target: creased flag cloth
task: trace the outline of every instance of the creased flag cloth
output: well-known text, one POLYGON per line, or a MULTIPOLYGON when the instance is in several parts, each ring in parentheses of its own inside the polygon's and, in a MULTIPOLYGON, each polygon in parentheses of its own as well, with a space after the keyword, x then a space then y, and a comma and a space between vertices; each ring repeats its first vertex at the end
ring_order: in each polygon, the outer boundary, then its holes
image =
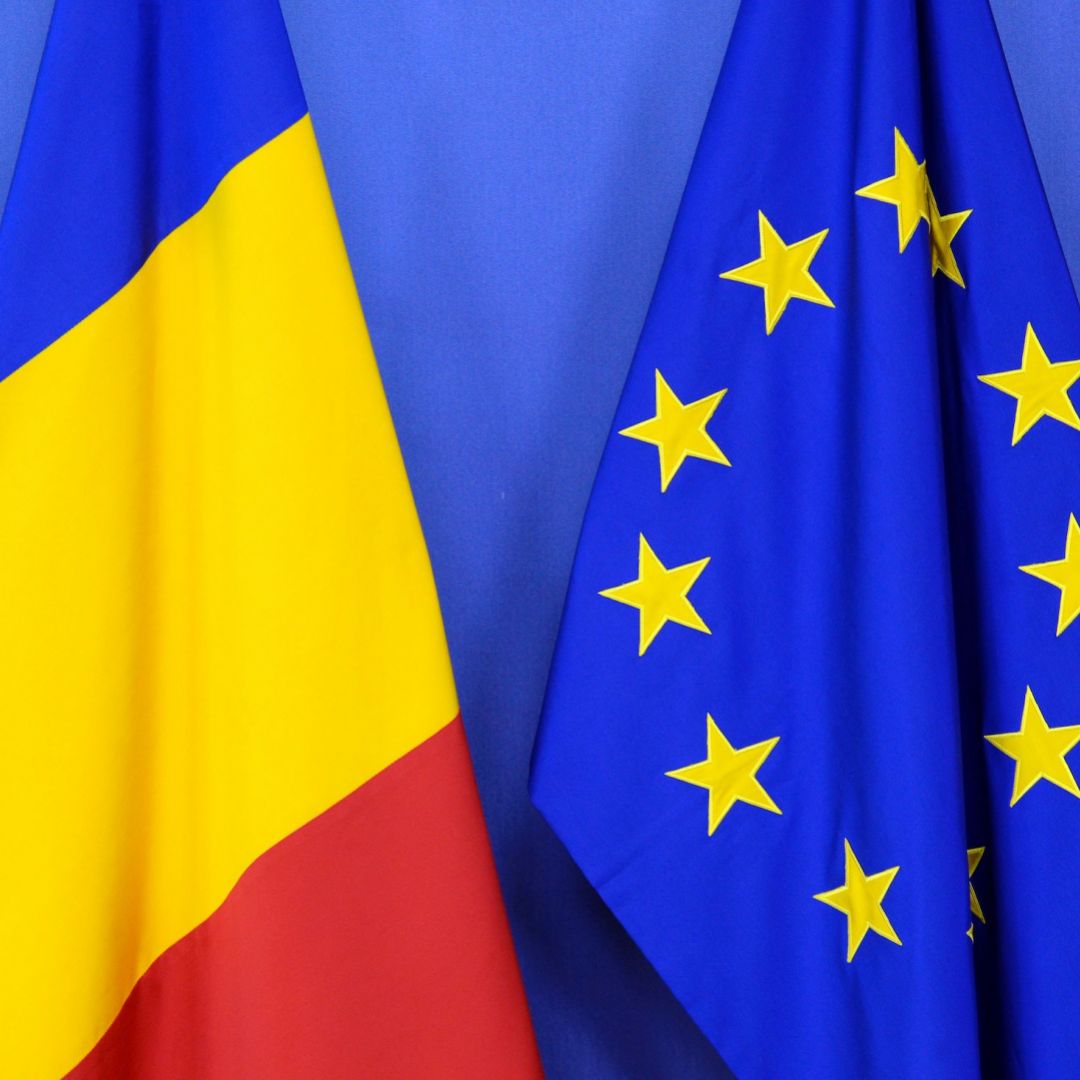
POLYGON ((986 0, 744 0, 584 521, 533 763, 532 795, 582 869, 740 1079, 773 1078, 1080 1077, 1080 785, 1080 310, 1047 206, 986 0))
POLYGON ((58 0, 0 237, 0 848, 0 1074, 6 1077, 159 1078, 537 1077, 539 1065, 471 771, 428 560, 277 0, 58 0))

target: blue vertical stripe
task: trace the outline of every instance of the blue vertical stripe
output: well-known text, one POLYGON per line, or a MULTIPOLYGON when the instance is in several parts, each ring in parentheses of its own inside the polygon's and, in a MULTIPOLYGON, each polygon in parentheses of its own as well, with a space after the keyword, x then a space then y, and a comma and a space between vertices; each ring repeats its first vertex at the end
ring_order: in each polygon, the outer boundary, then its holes
POLYGON ((277 0, 58 0, 0 233, 0 379, 8 375, 105 302, 136 272, 158 242, 199 209, 229 169, 305 114, 306 106, 277 0))

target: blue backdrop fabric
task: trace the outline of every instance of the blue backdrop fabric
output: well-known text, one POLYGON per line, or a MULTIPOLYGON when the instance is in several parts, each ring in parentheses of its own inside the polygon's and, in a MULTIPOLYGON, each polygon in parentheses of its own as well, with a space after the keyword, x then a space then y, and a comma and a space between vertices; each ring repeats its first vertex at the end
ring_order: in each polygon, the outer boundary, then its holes
MULTIPOLYGON (((573 553, 592 480, 650 299, 735 15, 736 0, 516 3, 379 0, 283 0, 283 6, 432 555, 466 722, 542 1053, 553 1078, 702 1078, 728 1075, 712 1048, 611 916, 527 799, 528 765, 573 553)), ((1056 222, 1075 277, 1080 277, 1080 90, 1071 73, 1080 35, 1080 10, 1073 0, 996 0, 993 6, 1056 222)), ((0 199, 6 191, 49 18, 52 0, 17 0, 0 6, 0 199)))

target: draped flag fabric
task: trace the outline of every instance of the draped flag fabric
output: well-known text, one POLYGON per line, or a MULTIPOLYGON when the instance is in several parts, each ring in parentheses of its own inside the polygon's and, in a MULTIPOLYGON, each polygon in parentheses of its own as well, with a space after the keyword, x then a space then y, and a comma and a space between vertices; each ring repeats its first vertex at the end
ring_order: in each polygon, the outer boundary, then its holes
POLYGON ((277 0, 59 0, 0 237, 0 809, 0 1075, 24 1080, 43 1077, 536 1077, 539 1065, 463 736, 430 568, 277 0))
POLYGON ((813 4, 744 0, 583 527, 533 763, 532 796, 598 890, 739 1077, 1080 1077, 1080 787, 1080 315, 985 0, 826 0, 813 4))

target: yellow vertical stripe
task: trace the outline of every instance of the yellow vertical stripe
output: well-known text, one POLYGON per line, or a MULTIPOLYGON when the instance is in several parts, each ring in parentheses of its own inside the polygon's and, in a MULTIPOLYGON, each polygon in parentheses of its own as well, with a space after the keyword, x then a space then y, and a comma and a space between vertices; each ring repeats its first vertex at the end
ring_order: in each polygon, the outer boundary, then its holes
POLYGON ((0 1076, 51 1077, 76 1064, 106 1028, 136 979, 163 950, 211 913, 253 858, 453 719, 456 702, 429 565, 309 122, 305 118, 234 169, 201 211, 164 241, 136 277, 110 301, 0 387, 0 1076))

